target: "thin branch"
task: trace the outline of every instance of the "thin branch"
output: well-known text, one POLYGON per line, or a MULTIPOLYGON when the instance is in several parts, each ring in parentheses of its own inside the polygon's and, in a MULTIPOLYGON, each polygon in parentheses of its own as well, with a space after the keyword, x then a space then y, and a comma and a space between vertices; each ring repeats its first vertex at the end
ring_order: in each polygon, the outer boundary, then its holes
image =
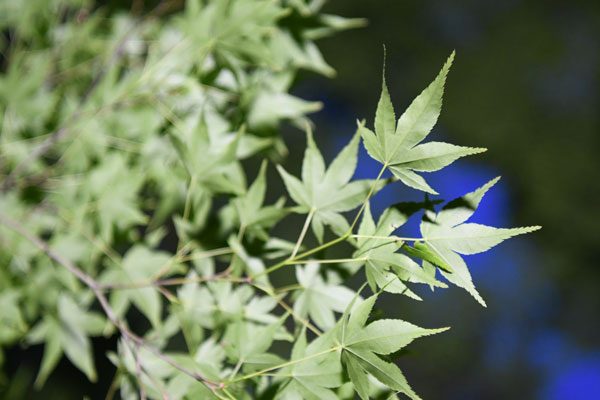
POLYGON ((417 242, 426 241, 429 239, 425 238, 419 238, 401 237, 393 235, 389 236, 378 236, 366 235, 354 234, 350 237, 357 238, 373 239, 378 240, 386 240, 391 242, 396 241, 408 241, 417 242))
POLYGON ((37 247, 51 259, 66 269, 74 275, 90 289, 97 299, 107 317, 115 327, 117 327, 123 337, 136 345, 147 349, 158 358, 194 379, 203 383, 213 391, 220 387, 220 384, 210 381, 199 373, 193 371, 179 364, 171 358, 149 344, 142 338, 133 333, 117 316, 115 312, 109 303, 99 283, 94 279, 70 261, 52 250, 45 241, 32 234, 23 227, 16 221, 0 213, 0 223, 15 231, 25 238, 37 247))
POLYGON ((387 164, 384 164, 380 170, 367 195, 353 221, 350 227, 349 232, 351 234, 353 229, 358 221, 364 210, 367 204, 374 192, 376 187, 384 172, 387 167, 387 164))
POLYGON ((138 344, 135 348, 135 352, 133 354, 135 360, 136 370, 136 375, 138 382, 139 388, 139 392, 140 400, 146 400, 146 396, 144 386, 142 380, 142 368, 140 359, 139 354, 139 346, 138 344))
POLYGON ((350 230, 343 235, 328 242, 314 248, 306 251, 300 254, 293 258, 288 258, 275 264, 261 272, 257 274, 250 277, 253 280, 260 276, 267 275, 287 265, 290 265, 295 263, 299 260, 306 258, 308 256, 330 247, 336 244, 346 240, 350 235, 350 230))
POLYGON ((328 349, 299 359, 293 360, 288 361, 281 364, 263 369, 240 377, 226 383, 225 382, 225 386, 262 375, 268 372, 301 363, 305 361, 319 357, 338 350, 342 348, 342 347, 338 345, 328 349))
POLYGON ((314 262, 316 263, 323 264, 331 264, 357 262, 361 261, 365 261, 368 259, 363 257, 364 258, 353 258, 331 259, 321 259, 299 260, 294 260, 287 263, 286 265, 301 264, 306 264, 314 262))
POLYGON ((307 216, 300 234, 290 257, 290 259, 294 259, 294 258, 299 250, 306 234, 308 228, 316 210, 315 208, 311 208, 311 209, 307 216))
POLYGON ((136 289, 150 287, 160 287, 177 286, 192 283, 198 283, 218 281, 225 281, 237 283, 248 283, 248 278, 240 278, 228 276, 221 273, 213 275, 206 276, 169 278, 160 280, 150 281, 142 281, 127 283, 114 283, 100 284, 100 289, 104 291, 113 290, 117 290, 136 289))
POLYGON ((253 279, 263 275, 269 274, 287 265, 290 265, 296 263, 300 260, 320 251, 330 247, 336 244, 344 241, 350 237, 352 237, 352 232, 354 227, 358 221, 370 198, 374 192, 378 182, 388 166, 384 164, 379 172, 359 210, 347 232, 343 235, 330 241, 298 255, 290 257, 266 269, 260 273, 251 277, 253 279))

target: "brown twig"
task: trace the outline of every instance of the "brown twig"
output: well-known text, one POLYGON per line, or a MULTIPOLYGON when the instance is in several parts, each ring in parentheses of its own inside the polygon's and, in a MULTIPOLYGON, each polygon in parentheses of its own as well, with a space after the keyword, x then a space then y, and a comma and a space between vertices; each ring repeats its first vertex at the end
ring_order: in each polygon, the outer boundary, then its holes
POLYGON ((37 247, 51 259, 66 269, 74 275, 90 289, 97 299, 107 317, 111 322, 120 332, 124 339, 129 341, 138 347, 142 347, 148 350, 158 358, 170 365, 181 372, 204 384, 213 391, 223 386, 216 382, 211 381, 200 374, 185 367, 179 364, 174 360, 146 342, 145 340, 134 333, 120 320, 109 303, 99 283, 69 260, 52 250, 45 241, 31 233, 16 221, 0 213, 0 223, 6 226, 21 235, 37 247))
POLYGON ((144 386, 142 380, 142 367, 140 358, 139 353, 139 346, 135 346, 135 351, 133 354, 135 360, 136 370, 136 376, 138 381, 139 391, 140 400, 146 400, 146 396, 144 386))
POLYGON ((248 283, 247 278, 240 278, 229 276, 230 271, 226 270, 220 273, 208 276, 199 276, 191 278, 187 277, 179 277, 163 279, 151 281, 140 281, 128 283, 112 283, 100 284, 99 288, 104 291, 113 290, 117 290, 136 289, 150 287, 160 287, 177 286, 192 283, 199 283, 215 281, 226 281, 238 283, 248 283))

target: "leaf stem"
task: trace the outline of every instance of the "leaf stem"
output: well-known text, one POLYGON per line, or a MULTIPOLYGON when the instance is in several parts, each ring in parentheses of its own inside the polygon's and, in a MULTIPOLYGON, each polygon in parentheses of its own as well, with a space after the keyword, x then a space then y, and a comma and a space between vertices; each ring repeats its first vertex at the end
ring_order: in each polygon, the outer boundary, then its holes
POLYGON ((366 235, 354 234, 350 236, 354 238, 374 239, 378 240, 397 241, 423 242, 429 240, 426 238, 419 238, 401 237, 393 235, 389 236, 378 236, 366 235))
POLYGON ((289 265, 294 264, 307 264, 313 262, 315 262, 321 264, 345 263, 364 261, 368 260, 366 259, 368 258, 342 258, 340 259, 321 259, 301 260, 297 260, 291 261, 288 263, 289 265))
MULTIPOLYGON (((283 299, 286 295, 278 296, 278 293, 273 292, 273 290, 269 288, 265 288, 261 286, 256 284, 251 285, 264 292, 271 297, 290 315, 297 321, 298 321, 317 336, 321 336, 322 332, 308 320, 298 315, 291 306, 286 303, 283 299)), ((303 287, 299 285, 294 285, 301 289, 303 287)))
POLYGON ((295 360, 291 360, 278 365, 266 368, 265 369, 248 374, 225 383, 227 385, 249 379, 259 376, 267 372, 293 365, 315 358, 319 357, 337 350, 343 348, 339 345, 329 349, 295 360))
MULTIPOLYGON (((341 236, 314 248, 306 251, 298 255, 292 256, 287 259, 275 264, 258 274, 251 277, 253 279, 266 274, 269 274, 287 265, 293 264, 300 260, 343 241, 353 236, 352 233, 353 229, 365 208, 370 198, 373 194, 377 185, 377 184, 388 165, 384 164, 379 172, 368 193, 360 209, 347 232, 341 236)), ((306 222, 304 226, 308 225, 306 222)))
POLYGON ((106 291, 106 290, 123 289, 135 289, 154 286, 155 287, 175 286, 193 283, 198 283, 214 281, 226 281, 240 283, 244 283, 248 281, 243 278, 238 278, 224 275, 221 273, 209 276, 198 276, 193 278, 187 277, 180 277, 151 281, 143 281, 128 283, 118 283, 100 284, 100 289, 106 291))
POLYGON ((355 217, 349 229, 350 234, 364 211, 368 202, 373 194, 378 183, 381 178, 387 167, 387 164, 383 164, 382 168, 380 170, 367 195, 365 200, 363 202, 361 207, 355 217))
POLYGON ((223 248, 218 248, 210 250, 193 253, 187 256, 183 256, 178 260, 181 262, 189 261, 198 260, 206 258, 210 258, 222 255, 227 255, 233 252, 231 248, 227 247, 221 247, 223 248))
POLYGON ((299 250, 300 247, 307 232, 308 228, 316 210, 315 208, 311 208, 311 209, 307 216, 302 229, 295 246, 291 255, 290 258, 293 259, 296 255, 299 250))
POLYGON ((222 390, 227 396, 230 400, 235 400, 235 397, 224 387, 223 386, 222 390))

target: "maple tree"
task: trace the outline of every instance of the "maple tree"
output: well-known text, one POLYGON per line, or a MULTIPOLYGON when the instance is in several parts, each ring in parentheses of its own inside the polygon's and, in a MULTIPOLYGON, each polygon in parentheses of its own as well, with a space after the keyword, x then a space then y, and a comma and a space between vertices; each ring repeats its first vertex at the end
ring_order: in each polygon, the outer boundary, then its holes
POLYGON ((188 1, 182 11, 164 15, 162 5, 141 16, 116 14, 107 19, 87 0, 54 0, 46 2, 0 2, 0 26, 14 32, 0 83, 0 111, 3 117, 0 141, 0 306, 0 345, 4 349, 17 343, 45 345, 35 386, 43 386, 63 355, 93 382, 97 377, 91 342, 96 336, 119 337, 118 345, 106 355, 115 366, 114 384, 123 398, 244 398, 305 399, 367 398, 384 393, 418 398, 391 356, 418 338, 447 330, 422 328, 400 319, 371 319, 375 301, 384 293, 422 299, 412 288, 416 283, 446 289, 446 281, 463 288, 484 305, 461 255, 483 252, 513 236, 534 231, 540 227, 501 229, 467 222, 497 179, 435 210, 440 201, 427 198, 421 203, 398 203, 386 209, 375 223, 369 202, 385 185, 404 185, 436 196, 420 173, 437 171, 459 158, 485 150, 425 140, 439 119, 445 82, 455 53, 432 82, 397 120, 384 79, 372 131, 363 120, 339 154, 327 167, 307 115, 321 106, 288 93, 300 68, 332 76, 333 72, 313 41, 364 22, 321 13, 322 1, 283 0, 188 1), (285 120, 306 131, 307 141, 300 178, 282 166, 288 151, 277 127, 285 120), (383 166, 373 179, 353 179, 360 145, 383 166), (294 213, 306 217, 295 238, 275 236, 273 228, 294 213), (276 168, 287 191, 270 203, 267 175, 276 168), (395 234, 409 218, 422 217, 420 238, 406 238, 395 234), (327 249, 347 244, 347 258, 327 258, 327 249), (274 271, 285 271, 292 282, 284 286, 272 279, 274 271), (358 290, 347 282, 355 274, 367 281, 358 290), (318 246, 306 247, 305 239, 312 231, 318 246), (382 178, 387 169, 394 177, 382 178))

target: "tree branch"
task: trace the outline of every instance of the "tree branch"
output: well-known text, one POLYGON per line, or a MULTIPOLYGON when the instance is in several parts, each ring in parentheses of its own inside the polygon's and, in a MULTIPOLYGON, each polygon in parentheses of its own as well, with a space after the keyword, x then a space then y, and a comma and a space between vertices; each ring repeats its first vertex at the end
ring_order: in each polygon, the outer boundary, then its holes
POLYGON ((52 250, 47 243, 27 230, 20 224, 16 221, 0 213, 0 223, 6 226, 21 235, 37 247, 51 259, 66 269, 74 275, 90 289, 97 299, 107 317, 115 327, 117 327, 123 337, 138 347, 144 347, 152 353, 158 358, 180 371, 200 382, 204 383, 208 388, 214 391, 223 385, 212 381, 199 374, 179 364, 174 360, 146 342, 145 340, 131 331, 117 316, 107 299, 100 284, 93 278, 70 261, 52 250))

